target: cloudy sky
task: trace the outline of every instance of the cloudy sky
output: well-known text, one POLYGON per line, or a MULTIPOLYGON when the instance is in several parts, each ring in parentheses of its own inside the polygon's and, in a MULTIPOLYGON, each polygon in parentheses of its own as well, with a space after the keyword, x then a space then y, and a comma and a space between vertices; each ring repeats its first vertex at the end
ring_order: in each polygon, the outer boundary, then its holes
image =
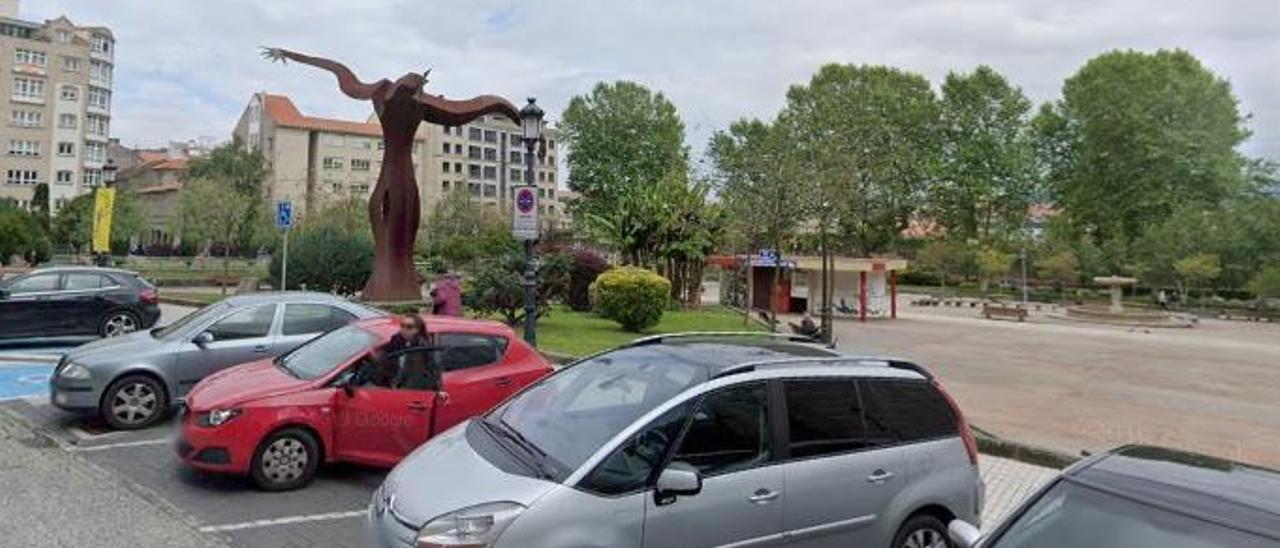
POLYGON ((306 114, 363 118, 368 108, 339 94, 331 77, 305 66, 269 64, 258 57, 257 46, 272 45, 340 59, 367 81, 432 67, 431 91, 457 97, 489 92, 515 99, 535 94, 554 119, 573 95, 584 93, 599 80, 632 79, 662 91, 678 106, 688 126, 690 144, 699 150, 711 132, 742 116, 770 117, 781 107, 787 86, 806 81, 818 66, 829 62, 889 64, 921 73, 936 84, 949 70, 966 71, 985 63, 1006 74, 1036 102, 1058 98, 1062 81, 1090 57, 1111 49, 1185 48, 1232 84, 1254 132, 1244 151, 1280 160, 1280 0, 550 0, 518 2, 474 0, 23 0, 22 18, 38 20, 66 14, 78 23, 110 26, 118 38, 114 131, 127 144, 153 145, 202 135, 226 139, 252 92, 263 90, 291 95, 306 114))

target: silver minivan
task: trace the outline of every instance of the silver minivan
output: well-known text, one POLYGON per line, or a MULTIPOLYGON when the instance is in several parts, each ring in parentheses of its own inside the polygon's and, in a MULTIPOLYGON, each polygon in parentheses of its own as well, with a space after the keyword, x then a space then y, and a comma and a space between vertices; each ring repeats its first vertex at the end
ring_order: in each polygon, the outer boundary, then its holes
POLYGON ((563 547, 656 548, 736 546, 927 548, 948 546, 946 524, 953 519, 977 520, 984 500, 974 441, 955 403, 923 368, 902 361, 850 356, 796 338, 739 334, 685 334, 653 337, 575 363, 529 387, 481 417, 461 424, 423 445, 394 469, 375 493, 367 517, 380 547, 563 547))

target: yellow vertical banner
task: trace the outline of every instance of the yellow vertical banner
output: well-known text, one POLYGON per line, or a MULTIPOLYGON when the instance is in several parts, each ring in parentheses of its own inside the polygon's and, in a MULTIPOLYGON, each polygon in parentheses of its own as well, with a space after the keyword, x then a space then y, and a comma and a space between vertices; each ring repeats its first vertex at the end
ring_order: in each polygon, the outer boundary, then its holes
POLYGON ((113 216, 115 189, 111 188, 98 188, 95 194, 95 202, 93 220, 91 250, 96 253, 110 253, 110 235, 113 216))

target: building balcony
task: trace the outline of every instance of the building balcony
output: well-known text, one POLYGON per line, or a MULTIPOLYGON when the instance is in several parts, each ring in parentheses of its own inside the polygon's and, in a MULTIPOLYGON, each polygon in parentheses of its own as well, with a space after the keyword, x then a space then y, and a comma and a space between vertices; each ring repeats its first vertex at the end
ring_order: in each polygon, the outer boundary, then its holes
POLYGON ((31 64, 17 64, 12 68, 15 74, 44 77, 47 76, 47 70, 46 66, 31 64))
POLYGON ((86 113, 90 114, 94 114, 106 117, 110 117, 110 110, 109 106, 105 107, 97 106, 89 103, 86 107, 86 113))
POLYGON ((90 58, 93 59, 109 63, 113 63, 113 52, 110 51, 105 53, 93 50, 94 49, 90 48, 90 58))

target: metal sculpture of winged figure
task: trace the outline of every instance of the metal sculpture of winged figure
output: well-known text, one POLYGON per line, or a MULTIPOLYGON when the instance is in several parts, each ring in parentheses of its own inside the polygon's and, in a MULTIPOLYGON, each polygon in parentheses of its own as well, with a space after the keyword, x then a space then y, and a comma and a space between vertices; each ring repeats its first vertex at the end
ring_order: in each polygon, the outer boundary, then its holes
POLYGON ((349 68, 333 60, 310 56, 284 49, 263 47, 262 56, 269 61, 285 63, 292 61, 328 71, 336 77, 339 89, 346 95, 354 99, 371 101, 382 128, 384 147, 382 168, 368 205, 375 246, 375 260, 372 274, 362 293, 363 300, 377 302, 421 300, 421 289, 412 261, 412 254, 421 218, 421 207, 412 156, 415 135, 422 122, 458 127, 487 114, 503 115, 519 125, 519 111, 508 101, 498 96, 486 95, 464 100, 453 100, 425 93, 425 87, 430 71, 407 73, 393 81, 385 78, 374 82, 362 82, 349 68))

